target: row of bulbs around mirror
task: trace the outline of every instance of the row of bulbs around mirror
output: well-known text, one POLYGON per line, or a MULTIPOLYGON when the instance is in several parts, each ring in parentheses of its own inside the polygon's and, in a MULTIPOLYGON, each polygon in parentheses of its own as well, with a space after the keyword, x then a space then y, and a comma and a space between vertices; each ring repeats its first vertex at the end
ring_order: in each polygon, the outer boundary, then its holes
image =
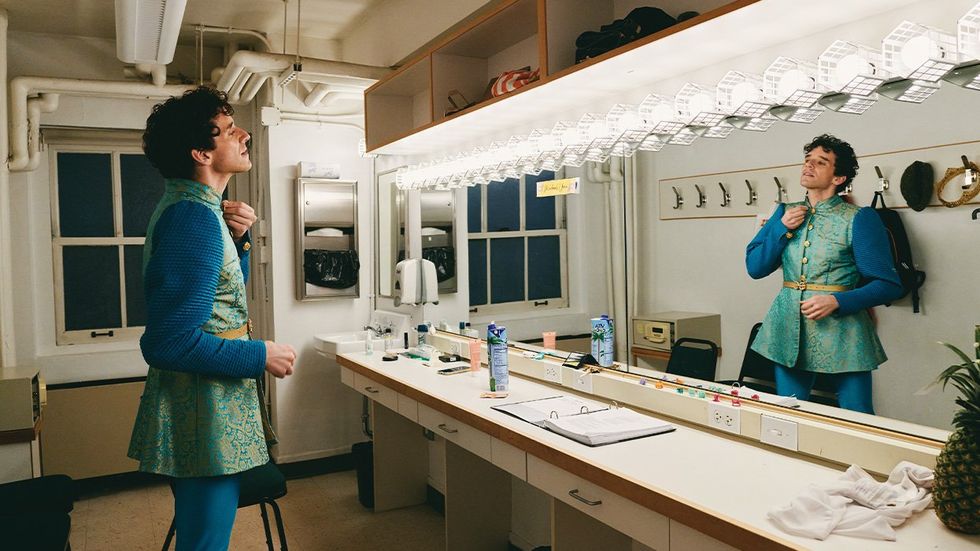
POLYGON ((674 97, 651 93, 639 105, 616 104, 606 113, 587 113, 577 121, 559 121, 551 130, 535 130, 526 136, 518 136, 442 160, 405 167, 396 174, 396 185, 402 189, 449 188, 482 184, 565 167, 581 167, 586 161, 605 162, 610 156, 629 157, 637 151, 659 151, 668 145, 689 145, 699 138, 726 138, 735 130, 763 132, 779 121, 809 124, 827 110, 859 115, 871 108, 881 96, 903 102, 922 103, 939 89, 941 80, 980 91, 980 2, 958 21, 956 34, 904 20, 882 40, 880 50, 843 40, 834 41, 814 62, 779 56, 761 75, 731 70, 714 86, 686 83, 674 97))

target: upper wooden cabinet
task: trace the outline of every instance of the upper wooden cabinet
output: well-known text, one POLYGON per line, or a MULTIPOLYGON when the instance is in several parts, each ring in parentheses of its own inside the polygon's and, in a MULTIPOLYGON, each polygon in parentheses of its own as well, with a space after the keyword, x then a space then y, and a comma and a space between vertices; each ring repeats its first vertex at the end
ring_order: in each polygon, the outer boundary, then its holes
POLYGON ((618 102, 639 103, 648 92, 671 93, 654 89, 657 82, 759 50, 911 4, 917 0, 822 0, 819 11, 803 10, 797 0, 706 0, 683 3, 683 10, 662 2, 670 16, 693 6, 701 15, 575 65, 575 40, 583 31, 594 30, 626 15, 615 10, 622 4, 613 0, 506 0, 488 13, 442 39, 426 52, 365 92, 366 141, 368 151, 379 154, 406 155, 437 155, 451 153, 539 128, 549 128, 560 119, 577 118, 589 110, 606 111, 618 102), (540 80, 507 94, 481 101, 491 77, 525 66, 540 70, 540 80), (452 106, 447 96, 457 91, 473 106, 447 115, 452 106))

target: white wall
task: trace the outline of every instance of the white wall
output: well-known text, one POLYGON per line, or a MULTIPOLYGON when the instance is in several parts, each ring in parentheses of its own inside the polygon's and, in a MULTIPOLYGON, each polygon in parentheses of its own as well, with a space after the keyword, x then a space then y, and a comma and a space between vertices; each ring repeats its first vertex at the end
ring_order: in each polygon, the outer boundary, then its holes
MULTIPOLYGON (((777 274, 757 283, 744 274, 744 249, 754 233, 752 218, 659 221, 658 179, 791 164, 802 160, 802 146, 816 135, 827 131, 851 142, 860 155, 980 139, 976 125, 960 123, 980 106, 980 94, 944 83, 942 90, 922 105, 905 104, 885 99, 861 117, 827 112, 811 125, 779 123, 766 133, 738 132, 726 140, 699 140, 689 148, 670 146, 659 153, 640 156, 638 245, 641 281, 650 282, 638 288, 640 311, 689 310, 721 313, 723 350, 718 377, 736 379, 751 324, 761 320, 779 286, 777 274)), ((904 209, 900 212, 909 234, 917 264, 929 274, 922 292, 923 313, 913 315, 908 297, 890 308, 876 307, 879 334, 890 359, 874 375, 875 406, 878 414, 936 427, 948 427, 954 408, 952 393, 914 394, 955 359, 934 342, 946 339, 967 350, 973 339, 973 326, 980 318, 973 288, 980 259, 975 252, 980 223, 969 220, 970 208, 931 208, 919 213, 904 209)), ((873 44, 904 18, 947 28, 972 2, 929 2, 857 25, 850 25, 765 52, 733 60, 668 83, 657 91, 673 93, 686 81, 716 83, 727 69, 762 71, 776 55, 793 55, 812 60, 837 37, 873 44)), ((889 197, 899 197, 900 173, 888 175, 893 183, 889 197)), ((973 160, 980 158, 980 145, 970 144, 962 152, 973 160)), ((863 162, 861 172, 864 178, 873 173, 873 163, 863 162)), ((790 182, 794 196, 799 197, 798 182, 790 182)), ((938 180, 946 167, 935 166, 938 180)))
POLYGON ((360 431, 361 400, 359 395, 340 383, 339 366, 319 355, 314 348, 313 334, 359 330, 367 324, 370 316, 374 249, 373 222, 373 173, 371 160, 359 158, 356 146, 361 133, 358 129, 344 126, 305 124, 284 124, 266 129, 269 147, 268 176, 268 195, 271 211, 272 295, 276 342, 293 345, 298 354, 294 374, 285 380, 275 380, 275 419, 279 438, 278 457, 287 462, 348 452, 351 444, 365 439, 360 431), (341 165, 341 179, 358 180, 358 236, 360 261, 360 298, 340 298, 323 301, 302 302, 296 301, 295 260, 295 191, 296 165, 300 160, 341 165))

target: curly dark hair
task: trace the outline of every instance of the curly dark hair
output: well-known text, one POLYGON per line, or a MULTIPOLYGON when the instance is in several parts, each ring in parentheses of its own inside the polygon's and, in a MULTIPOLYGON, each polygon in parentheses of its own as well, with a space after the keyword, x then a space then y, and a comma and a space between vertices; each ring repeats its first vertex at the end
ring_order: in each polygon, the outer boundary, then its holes
POLYGON ((818 147, 835 154, 836 159, 834 169, 834 175, 846 177, 845 181, 836 187, 836 192, 841 193, 856 175, 859 167, 856 155, 853 148, 849 143, 829 134, 823 134, 816 137, 808 144, 804 146, 804 152, 809 153, 813 150, 818 147))
POLYGON ((190 152, 194 150, 211 150, 215 148, 214 137, 219 134, 219 130, 212 120, 220 114, 233 115, 234 111, 224 92, 208 87, 202 86, 193 90, 189 90, 179 97, 174 97, 154 106, 152 112, 147 119, 146 128, 143 134, 143 150, 151 164, 166 178, 192 178, 195 166, 190 152))

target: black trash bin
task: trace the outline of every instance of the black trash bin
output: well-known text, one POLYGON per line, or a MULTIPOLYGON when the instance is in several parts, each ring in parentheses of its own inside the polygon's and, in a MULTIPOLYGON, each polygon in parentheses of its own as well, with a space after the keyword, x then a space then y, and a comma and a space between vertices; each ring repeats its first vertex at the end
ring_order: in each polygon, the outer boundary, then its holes
POLYGON ((366 508, 373 509, 374 501, 373 458, 373 442, 369 441, 352 444, 352 453, 356 469, 359 501, 366 508))

